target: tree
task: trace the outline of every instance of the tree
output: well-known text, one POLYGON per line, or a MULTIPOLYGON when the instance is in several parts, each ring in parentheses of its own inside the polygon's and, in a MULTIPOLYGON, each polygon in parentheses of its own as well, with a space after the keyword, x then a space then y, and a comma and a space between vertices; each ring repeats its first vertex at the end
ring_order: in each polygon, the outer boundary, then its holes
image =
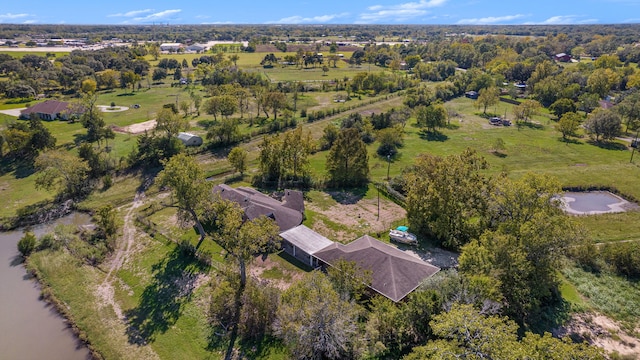
POLYGON ((202 170, 192 157, 184 154, 178 154, 165 163, 165 168, 158 175, 157 180, 159 187, 170 187, 173 199, 173 204, 168 206, 177 207, 179 218, 183 220, 190 219, 195 222, 200 238, 198 246, 202 243, 206 234, 203 226, 200 220, 200 216, 206 205, 210 195, 210 184, 206 179, 202 170))
POLYGON ((276 320, 274 326, 274 333, 287 344, 291 350, 293 358, 314 360, 329 359, 353 358, 352 349, 354 345, 357 328, 357 321, 358 311, 354 304, 341 299, 338 293, 333 289, 332 285, 325 275, 316 271, 308 274, 283 293, 280 307, 278 308, 276 320))
POLYGON ((407 175, 407 195, 406 200, 407 216, 412 228, 419 232, 434 237, 445 246, 451 248, 456 248, 479 236, 487 226, 485 219, 488 205, 488 200, 485 194, 490 191, 490 182, 481 172, 488 167, 486 161, 473 150, 468 149, 459 155, 451 155, 444 158, 427 154, 423 154, 418 157, 412 172, 407 175))
POLYGON ((95 92, 97 87, 97 83, 95 80, 91 79, 86 79, 82 81, 81 86, 81 92, 85 94, 91 94, 95 92))
POLYGON ((348 301, 360 301, 365 294, 367 287, 370 286, 372 279, 372 274, 371 270, 362 269, 355 262, 351 262, 340 259, 327 269, 327 274, 329 279, 332 283, 336 292, 340 295, 341 299, 348 301))
POLYGON ((368 180, 369 171, 368 162, 368 156, 365 143, 362 141, 357 129, 353 128, 342 129, 330 150, 326 163, 326 169, 329 174, 331 183, 335 186, 359 186, 365 184, 368 180))
POLYGON ((626 122, 625 122, 627 130, 634 130, 640 127, 640 92, 636 91, 624 97, 621 102, 616 105, 614 109, 619 113, 622 118, 626 118, 626 122))
POLYGON ((35 166, 39 171, 36 176, 35 184, 37 188, 43 188, 47 190, 57 190, 60 197, 68 197, 72 198, 86 194, 89 189, 88 174, 89 168, 86 162, 66 151, 54 150, 50 150, 40 154, 36 159, 35 166))
POLYGON ((152 42, 147 44, 149 54, 153 56, 154 60, 156 60, 157 61, 160 55, 160 48, 159 44, 155 42, 152 42))
POLYGON ((277 63, 278 61, 277 57, 272 53, 270 53, 266 55, 260 63, 260 65, 267 67, 272 67, 274 63, 277 63))
POLYGON ((537 114, 537 112, 541 106, 539 102, 535 100, 524 100, 521 104, 515 107, 514 111, 514 115, 517 120, 520 121, 528 122, 533 115, 537 114))
POLYGON ((571 112, 575 113, 577 109, 575 103, 570 99, 564 98, 559 99, 549 106, 549 110, 559 119, 563 116, 563 114, 571 112))
POLYGON ((403 131, 401 125, 397 125, 390 128, 386 128, 378 131, 376 138, 380 145, 377 150, 377 154, 381 156, 386 156, 388 155, 395 156, 398 150, 397 149, 403 145, 403 131))
POLYGON ((491 194, 488 216, 491 230, 485 232, 479 239, 471 242, 463 247, 460 259, 460 269, 463 274, 485 276, 498 280, 501 294, 505 297, 505 312, 521 324, 531 324, 539 321, 545 305, 553 304, 558 301, 559 296, 557 272, 561 259, 568 250, 584 241, 582 234, 570 218, 566 217, 560 208, 557 194, 561 193, 561 187, 555 179, 547 176, 529 173, 517 180, 510 180, 505 177, 498 178, 491 194), (479 256, 473 254, 485 254, 479 256))
POLYGON ((414 348, 411 354, 405 357, 404 360, 437 359, 449 360, 460 359, 476 360, 485 359, 515 359, 548 360, 574 359, 601 360, 605 359, 600 349, 584 344, 576 344, 567 339, 557 339, 546 333, 542 336, 528 332, 520 341, 517 333, 518 327, 514 322, 504 317, 483 315, 471 305, 455 304, 450 311, 435 316, 430 325, 438 339, 429 342, 424 346, 414 348))
POLYGON ((179 103, 179 107, 182 112, 183 112, 184 116, 185 117, 187 117, 189 115, 191 107, 191 103, 189 101, 185 100, 184 100, 179 103))
POLYGON ((244 211, 237 203, 227 200, 219 199, 212 205, 213 225, 215 229, 212 235, 218 244, 224 248, 228 254, 238 264, 239 282, 235 296, 234 308, 235 310, 229 344, 225 359, 231 359, 234 344, 239 331, 240 315, 242 311, 242 298, 247 283, 246 268, 256 254, 271 252, 279 248, 279 229, 277 225, 272 219, 262 216, 250 220, 245 216, 244 211))
POLYGON ((34 251, 36 247, 37 241, 35 234, 31 231, 27 231, 22 238, 18 241, 17 246, 18 250, 22 256, 22 257, 26 258, 34 251))
POLYGON ((265 109, 270 108, 273 113, 274 121, 277 120, 277 114, 279 110, 284 108, 287 104, 287 100, 285 95, 281 92, 277 91, 273 91, 266 93, 264 104, 265 109))
POLYGON ((106 89, 113 89, 117 87, 119 82, 119 73, 112 69, 105 69, 107 70, 97 72, 95 73, 97 84, 97 86, 102 87, 106 89))
POLYGON ((97 209, 94 216, 94 220, 97 226, 97 232, 104 238, 110 238, 117 234, 118 228, 116 217, 116 212, 112 205, 108 204, 101 207, 97 209))
POLYGON ((156 114, 156 131, 165 132, 165 137, 169 138, 177 136, 179 132, 187 129, 188 125, 188 121, 185 119, 180 117, 169 108, 163 108, 156 114))
POLYGON ((97 142, 100 147, 100 141, 104 138, 114 136, 112 131, 106 127, 106 124, 102 115, 101 111, 97 108, 96 103, 98 99, 98 93, 88 93, 83 98, 82 105, 86 111, 81 115, 80 120, 82 124, 87 130, 86 140, 89 142, 97 142))
POLYGON ((493 152, 497 154, 501 154, 501 151, 505 150, 506 148, 504 140, 501 138, 496 138, 493 145, 493 152))
POLYGON ((432 105, 427 106, 420 106, 416 108, 415 113, 415 118, 416 116, 418 126, 427 128, 427 131, 432 133, 436 132, 436 129, 442 127, 446 125, 447 114, 446 110, 442 104, 432 105))
POLYGON ((483 114, 487 115, 486 114, 487 108, 496 104, 499 102, 499 98, 500 92, 498 88, 494 86, 486 88, 479 90, 479 95, 474 105, 477 108, 483 108, 483 114))
POLYGON ((575 136, 577 131, 579 128, 581 121, 581 116, 573 112, 565 112, 561 117, 557 125, 556 124, 556 129, 561 132, 563 140, 567 140, 571 136, 575 136))
POLYGON ((167 75, 167 70, 163 68, 157 68, 153 70, 152 80, 157 82, 163 80, 167 75))
POLYGON ((598 109, 591 114, 584 123, 584 127, 587 133, 595 137, 596 142, 600 142, 600 140, 607 141, 619 136, 621 132, 621 120, 618 114, 608 109, 598 109))
POLYGON ((595 70, 588 78, 587 82, 587 86, 590 92, 597 95, 601 98, 605 97, 611 89, 619 84, 621 80, 620 76, 614 71, 608 68, 600 68, 595 70))
POLYGON ((122 71, 120 75, 121 85, 122 88, 125 89, 130 85, 133 92, 135 89, 135 83, 140 80, 141 76, 130 70, 128 71, 122 71))
POLYGON ((226 145, 234 143, 239 141, 241 135, 238 129, 238 125, 236 120, 226 118, 221 120, 211 127, 209 129, 207 132, 207 139, 211 140, 216 144, 226 145))
POLYGON ((229 152, 228 159, 229 162, 234 168, 238 173, 239 171, 242 176, 246 170, 247 166, 247 151, 243 148, 239 147, 235 147, 229 152))

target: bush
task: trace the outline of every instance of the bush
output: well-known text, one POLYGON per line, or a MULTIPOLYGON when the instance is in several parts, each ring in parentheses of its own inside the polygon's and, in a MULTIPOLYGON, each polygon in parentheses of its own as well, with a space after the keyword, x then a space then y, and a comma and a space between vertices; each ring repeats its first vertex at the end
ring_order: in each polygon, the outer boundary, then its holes
POLYGON ((43 250, 47 249, 56 250, 60 249, 62 245, 61 241, 57 239, 54 235, 55 234, 48 233, 39 238, 38 250, 43 250))
POLYGON ((26 232, 24 236, 20 239, 17 245, 19 251, 23 257, 27 257, 35 250, 37 241, 35 235, 31 232, 26 232))

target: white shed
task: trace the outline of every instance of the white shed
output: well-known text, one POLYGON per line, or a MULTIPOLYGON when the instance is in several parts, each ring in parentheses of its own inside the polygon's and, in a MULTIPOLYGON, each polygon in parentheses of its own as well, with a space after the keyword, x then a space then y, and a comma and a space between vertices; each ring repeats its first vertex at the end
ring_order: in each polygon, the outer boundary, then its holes
POLYGON ((199 146, 203 144, 203 140, 201 137, 194 134, 184 132, 180 132, 177 137, 186 146, 199 146))

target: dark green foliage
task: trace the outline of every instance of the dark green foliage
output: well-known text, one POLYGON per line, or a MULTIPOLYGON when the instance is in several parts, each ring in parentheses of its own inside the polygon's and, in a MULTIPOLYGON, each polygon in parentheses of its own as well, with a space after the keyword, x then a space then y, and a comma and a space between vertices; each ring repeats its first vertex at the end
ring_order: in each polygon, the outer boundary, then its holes
POLYGON ((179 154, 183 150, 183 145, 181 141, 174 137, 167 138, 167 137, 154 136, 146 132, 137 137, 137 147, 136 151, 131 152, 129 156, 129 162, 134 166, 145 166, 156 167, 160 166, 162 161, 169 159, 175 155, 179 154))
POLYGON ((37 240, 35 235, 31 232, 26 232, 22 238, 18 242, 17 246, 20 253, 25 258, 29 256, 36 248, 37 240))
MULTIPOLYGON (((599 251, 603 260, 618 274, 627 277, 636 279, 640 278, 640 244, 636 242, 629 242, 627 243, 613 243, 602 245, 599 251)), ((596 257, 598 253, 592 253, 591 256, 596 257)))
POLYGON ((421 233, 434 238, 446 247, 456 248, 479 236, 487 226, 486 216, 488 205, 487 194, 490 188, 489 180, 480 172, 487 167, 486 161, 472 150, 468 149, 459 155, 451 155, 443 158, 427 154, 420 155, 413 170, 407 177, 407 215, 412 228, 421 233))
POLYGON ((326 168, 329 175, 329 181, 332 186, 343 187, 350 187, 361 186, 367 182, 369 173, 367 149, 365 143, 361 140, 357 128, 346 128, 341 131, 330 150, 326 163, 326 168))

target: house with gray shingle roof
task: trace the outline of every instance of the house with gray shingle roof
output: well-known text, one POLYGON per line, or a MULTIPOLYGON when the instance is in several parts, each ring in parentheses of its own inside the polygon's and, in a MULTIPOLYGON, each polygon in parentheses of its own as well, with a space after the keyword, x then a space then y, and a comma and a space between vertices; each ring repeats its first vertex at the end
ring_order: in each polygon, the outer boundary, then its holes
POLYGON ((438 272, 441 269, 416 257, 371 237, 372 236, 365 235, 346 245, 335 243, 313 254, 319 261, 330 266, 341 260, 355 262, 360 268, 371 271, 372 281, 369 287, 373 290, 395 302, 399 302, 418 287, 423 281, 438 272))

